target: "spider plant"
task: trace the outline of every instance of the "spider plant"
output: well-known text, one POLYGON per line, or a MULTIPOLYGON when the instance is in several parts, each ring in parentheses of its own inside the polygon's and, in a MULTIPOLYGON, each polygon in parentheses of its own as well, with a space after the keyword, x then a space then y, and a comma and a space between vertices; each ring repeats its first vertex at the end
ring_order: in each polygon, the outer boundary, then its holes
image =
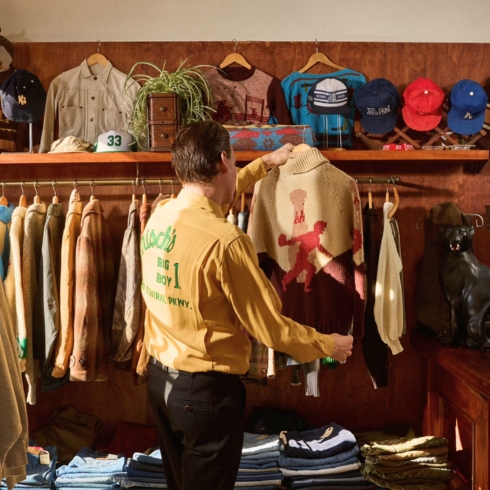
POLYGON ((183 126, 193 122, 207 119, 210 111, 215 111, 208 104, 212 105, 212 94, 208 81, 201 71, 201 68, 213 68, 208 65, 201 65, 190 67, 183 66, 188 62, 188 58, 180 63, 179 67, 173 72, 166 71, 166 60, 161 68, 152 62, 141 61, 134 64, 127 76, 124 89, 134 83, 140 83, 141 87, 138 92, 134 103, 132 113, 127 121, 128 130, 132 133, 140 148, 147 149, 148 142, 147 95, 157 93, 174 93, 179 95, 181 100, 181 125, 183 126), (147 66, 156 70, 158 75, 154 76, 135 72, 138 66, 147 66))

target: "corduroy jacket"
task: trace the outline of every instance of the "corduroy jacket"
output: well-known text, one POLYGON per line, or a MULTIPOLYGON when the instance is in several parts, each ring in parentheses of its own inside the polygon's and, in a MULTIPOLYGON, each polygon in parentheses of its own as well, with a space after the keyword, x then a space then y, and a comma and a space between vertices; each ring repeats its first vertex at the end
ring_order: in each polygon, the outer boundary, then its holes
POLYGON ((74 338, 73 352, 70 361, 70 379, 74 381, 102 381, 107 380, 107 358, 110 342, 110 332, 113 308, 114 254, 112 239, 106 222, 103 216, 103 210, 99 200, 93 199, 84 208, 81 224, 81 232, 77 241, 76 258, 76 276, 75 297, 74 338))

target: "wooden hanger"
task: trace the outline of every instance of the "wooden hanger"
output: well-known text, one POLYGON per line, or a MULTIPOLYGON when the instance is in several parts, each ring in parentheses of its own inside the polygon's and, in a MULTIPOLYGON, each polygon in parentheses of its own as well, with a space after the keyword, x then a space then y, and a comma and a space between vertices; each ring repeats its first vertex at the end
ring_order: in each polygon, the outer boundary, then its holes
POLYGON ((171 198, 174 199, 177 197, 175 193, 174 192, 173 181, 171 181, 171 190, 172 188, 171 198))
POLYGON ((52 199, 52 203, 55 204, 59 203, 59 199, 56 193, 55 187, 55 183, 53 180, 52 184, 54 195, 52 199))
POLYGON ((38 204, 42 202, 41 201, 40 197, 37 192, 36 183, 35 181, 33 184, 34 185, 35 193, 34 200, 34 204, 38 204))
POLYGON ((21 189, 22 193, 19 200, 19 207, 23 207, 26 208, 27 206, 27 200, 25 195, 24 194, 23 183, 21 183, 21 189))
POLYGON ((400 201, 399 195, 397 190, 395 186, 393 186, 394 200, 394 205, 393 207, 388 214, 388 219, 389 219, 393 218, 398 208, 400 201))
POLYGON ((147 203, 147 199, 146 190, 144 184, 144 180, 142 183, 143 189, 142 200, 142 204, 146 204, 147 203))
POLYGON ((98 46, 97 53, 95 53, 88 57, 86 61, 88 66, 91 66, 98 63, 99 64, 104 67, 106 67, 108 63, 108 61, 106 57, 99 52, 100 50, 100 41, 98 41, 98 46))
POLYGON ((4 206, 8 206, 8 200, 4 194, 4 187, 5 185, 2 181, 2 196, 0 198, 0 205, 4 206))
POLYGON ((319 52, 318 47, 318 43, 315 39, 316 47, 316 51, 310 58, 305 66, 299 70, 299 73, 304 73, 316 64, 321 63, 334 68, 342 70, 346 68, 333 62, 323 53, 319 52))
POLYGON ((245 192, 243 192, 243 194, 241 196, 241 201, 240 212, 245 212, 245 208, 246 204, 245 199, 246 199, 245 192))
POLYGON ((238 43, 239 42, 235 40, 234 52, 226 56, 226 57, 220 65, 221 70, 222 69, 234 63, 238 64, 248 69, 251 69, 251 66, 244 57, 240 54, 236 52, 236 48, 238 43))
POLYGON ((93 179, 90 183, 91 192, 90 201, 94 201, 96 199, 93 191, 93 186, 94 182, 93 179))
POLYGON ((132 190, 133 188, 132 197, 132 202, 133 204, 136 200, 136 198, 134 186, 134 179, 132 182, 132 190))
POLYGON ((369 186, 368 191, 368 208, 371 209, 373 208, 373 203, 371 189, 369 186))

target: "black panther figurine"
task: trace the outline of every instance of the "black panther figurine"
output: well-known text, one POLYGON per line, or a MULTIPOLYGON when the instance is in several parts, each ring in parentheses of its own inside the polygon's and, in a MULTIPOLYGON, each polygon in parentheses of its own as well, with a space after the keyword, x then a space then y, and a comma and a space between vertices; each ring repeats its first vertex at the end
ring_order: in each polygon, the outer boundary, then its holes
MULTIPOLYGON (((439 229, 445 255, 443 265, 440 272, 440 278, 442 287, 450 308, 450 328, 442 334, 443 341, 447 344, 455 346, 464 341, 468 347, 490 347, 490 340, 487 334, 486 317, 490 315, 490 268, 479 262, 473 252, 472 245, 474 230, 472 226, 457 225, 459 226, 440 226, 439 229)), ((488 324, 490 327, 490 317, 488 324)))

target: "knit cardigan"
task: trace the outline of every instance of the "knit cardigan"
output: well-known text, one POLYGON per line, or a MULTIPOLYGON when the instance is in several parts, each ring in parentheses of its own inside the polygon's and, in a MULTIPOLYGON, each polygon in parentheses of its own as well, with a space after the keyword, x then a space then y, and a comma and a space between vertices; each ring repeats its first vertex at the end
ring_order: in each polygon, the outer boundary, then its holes
POLYGON ((113 309, 114 255, 112 240, 108 227, 103 215, 103 210, 99 200, 93 199, 85 207, 83 211, 80 236, 78 237, 76 253, 76 269, 74 333, 74 342, 73 351, 70 361, 70 380, 75 381, 107 381, 107 357, 110 345, 110 333, 113 309))
POLYGON ((362 211, 357 186, 353 179, 335 167, 314 147, 289 160, 284 166, 272 170, 267 177, 256 184, 253 196, 249 227, 249 233, 258 254, 261 265, 277 291, 283 303, 282 313, 300 323, 312 326, 322 333, 333 333, 346 334, 350 331, 357 337, 363 337, 364 296, 364 281, 362 211))

